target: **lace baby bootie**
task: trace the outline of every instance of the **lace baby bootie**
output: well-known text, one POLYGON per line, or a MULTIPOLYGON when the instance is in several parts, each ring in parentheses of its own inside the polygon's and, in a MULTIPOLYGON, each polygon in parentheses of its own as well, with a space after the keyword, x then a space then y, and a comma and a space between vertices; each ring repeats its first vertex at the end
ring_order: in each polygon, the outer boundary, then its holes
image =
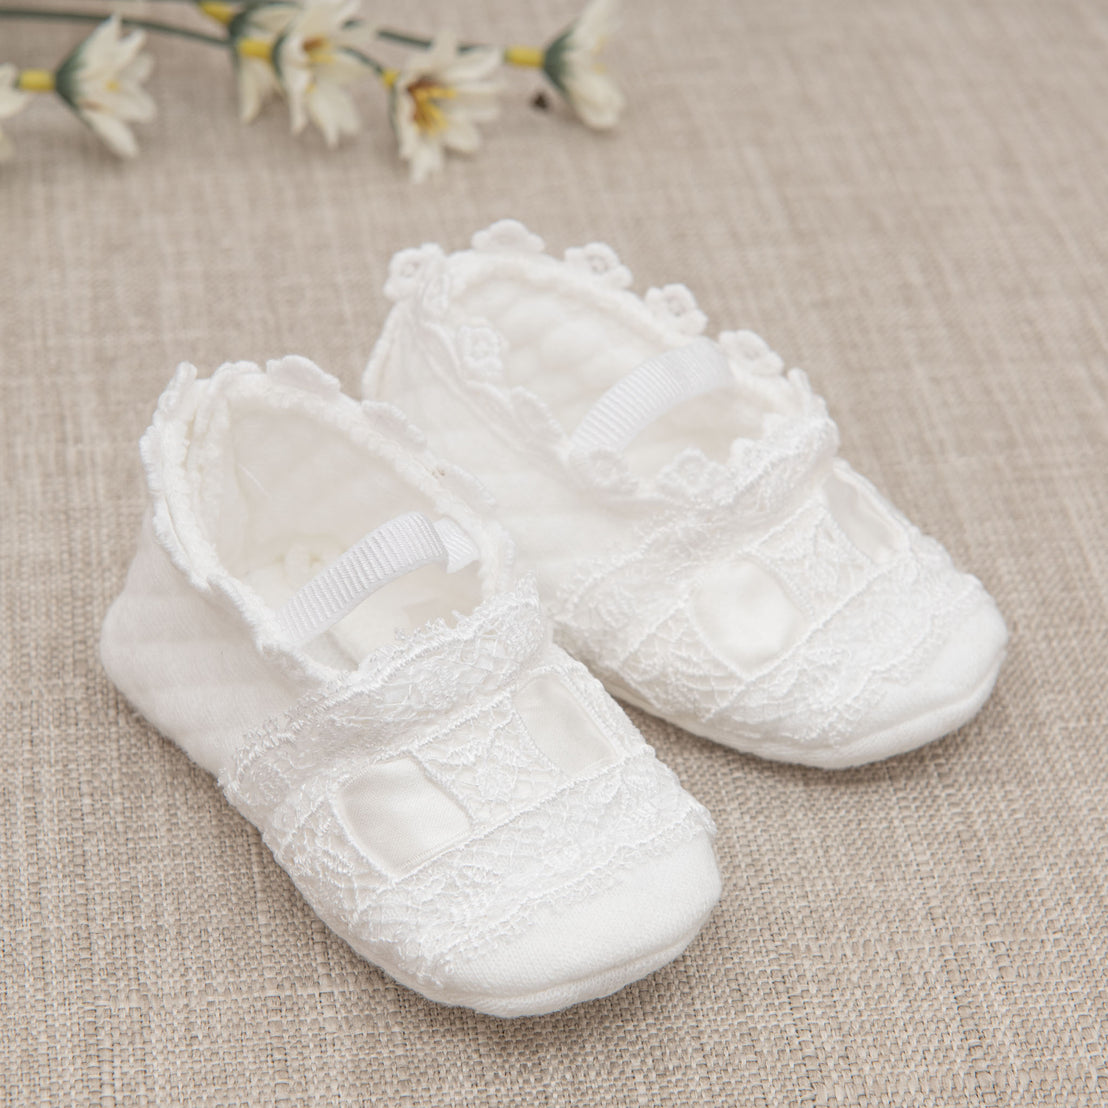
POLYGON ((433 244, 396 255, 385 291, 395 304, 363 379, 365 396, 397 403, 422 427, 432 446, 476 474, 489 487, 555 621, 558 639, 618 696, 709 739, 769 758, 835 769, 881 759, 929 742, 969 721, 992 692, 1008 636, 995 604, 976 578, 958 571, 941 545, 922 534, 838 456, 838 431, 802 371, 789 371, 759 337, 744 330, 703 338, 706 320, 683 285, 633 295, 630 273, 603 243, 569 250, 561 261, 544 253, 543 241, 512 220, 475 234, 471 249, 448 255, 433 244))
POLYGON ((477 482, 433 457, 396 409, 343 397, 335 380, 301 358, 285 358, 262 371, 249 364, 227 365, 205 381, 185 365, 163 396, 141 447, 151 499, 126 583, 103 623, 101 655, 108 674, 139 712, 218 778, 229 801, 251 821, 319 916, 364 957, 428 998, 504 1017, 542 1013, 612 992, 676 958, 700 928, 720 895, 710 817, 679 785, 593 676, 555 645, 532 579, 515 574, 508 536, 490 519, 477 482))

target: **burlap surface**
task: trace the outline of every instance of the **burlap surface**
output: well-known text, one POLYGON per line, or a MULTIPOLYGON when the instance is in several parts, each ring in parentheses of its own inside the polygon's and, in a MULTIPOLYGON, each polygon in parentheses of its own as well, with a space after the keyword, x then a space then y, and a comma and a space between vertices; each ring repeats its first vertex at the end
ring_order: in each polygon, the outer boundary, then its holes
MULTIPOLYGON (((19 157, 0 171, 0 579, 3 770, 0 774, 0 1084, 7 1104, 767 1105, 1090 1105, 1108 1102, 1108 781, 1108 389, 1105 185, 1108 174, 1108 10, 1095 0, 717 2, 632 3, 612 57, 631 98, 624 124, 604 137, 526 105, 539 82, 514 73, 506 111, 479 154, 423 189, 408 185, 374 91, 361 94, 367 131, 333 154, 313 134, 295 142, 279 107, 245 130, 236 123, 224 58, 185 43, 156 42, 159 122, 140 130, 141 159, 121 165, 48 103, 8 124, 19 157), (143 502, 136 442, 174 365, 306 353, 354 387, 386 310, 379 291, 391 251, 429 239, 459 248, 474 230, 505 214, 522 218, 557 249, 599 238, 616 246, 643 287, 685 281, 718 326, 752 326, 810 374, 841 424, 846 455, 992 589, 1011 624, 1012 649, 994 697, 972 725, 921 752, 838 775, 758 762, 633 714, 661 755, 716 816, 725 889, 719 910, 681 961, 613 997, 545 1018, 505 1022, 427 1003, 357 958, 316 919, 212 780, 132 714, 108 683, 95 658, 99 620, 123 580, 143 502)), ((464 34, 528 42, 562 25, 576 4, 376 4, 374 15, 420 30, 450 20, 464 34)), ((66 30, 0 24, 0 62, 51 63, 74 37, 66 30)))

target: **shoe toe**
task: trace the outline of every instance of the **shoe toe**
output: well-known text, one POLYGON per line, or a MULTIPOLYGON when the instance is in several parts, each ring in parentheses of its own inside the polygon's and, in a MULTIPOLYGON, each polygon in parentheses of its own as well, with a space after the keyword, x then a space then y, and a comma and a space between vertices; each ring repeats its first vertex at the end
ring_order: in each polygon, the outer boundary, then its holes
POLYGON ((993 600, 983 590, 978 602, 931 660, 924 672, 909 682, 890 684, 876 707, 861 724, 860 737, 841 752, 843 766, 857 765, 889 757, 919 747, 963 726, 980 710, 993 689, 1005 652, 1009 632, 993 600))
POLYGON ((461 1003, 486 1013, 504 1017, 542 1014, 609 994, 656 970, 678 956, 693 939, 720 897, 720 880, 710 835, 701 832, 664 856, 644 860, 623 870, 615 883, 561 911, 541 911, 524 934, 472 960, 452 967, 450 988, 461 1003))

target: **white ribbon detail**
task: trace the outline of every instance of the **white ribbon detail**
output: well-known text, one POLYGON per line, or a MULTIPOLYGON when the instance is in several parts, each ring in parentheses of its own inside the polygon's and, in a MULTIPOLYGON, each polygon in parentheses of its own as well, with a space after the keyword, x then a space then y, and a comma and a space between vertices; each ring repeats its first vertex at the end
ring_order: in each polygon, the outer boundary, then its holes
POLYGON ((605 392, 589 410, 571 436, 574 447, 587 451, 601 449, 619 452, 626 448, 642 430, 682 402, 731 385, 734 381, 727 358, 716 342, 703 338, 665 352, 641 364, 605 392))
POLYGON ((335 624, 379 588, 414 570, 430 564, 441 564, 447 573, 458 571, 479 558, 478 549, 464 530, 452 520, 444 518, 433 522, 421 513, 411 512, 396 517, 367 534, 294 594, 276 613, 285 636, 297 646, 303 645, 335 624))

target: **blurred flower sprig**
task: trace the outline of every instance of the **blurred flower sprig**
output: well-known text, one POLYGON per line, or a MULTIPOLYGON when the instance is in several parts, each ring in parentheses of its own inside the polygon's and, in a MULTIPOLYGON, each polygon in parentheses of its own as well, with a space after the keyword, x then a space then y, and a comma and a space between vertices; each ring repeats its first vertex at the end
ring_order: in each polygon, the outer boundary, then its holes
MULTIPOLYGON (((131 125, 155 119, 156 106, 144 85, 154 65, 146 46, 148 33, 163 33, 222 48, 229 56, 237 88, 239 115, 244 124, 254 121, 270 99, 284 98, 294 135, 314 124, 330 148, 362 126, 351 88, 369 78, 383 91, 386 117, 416 183, 442 170, 448 153, 473 153, 481 144, 480 126, 498 116, 502 68, 539 69, 581 122, 594 129, 613 128, 625 107, 625 97, 603 66, 603 48, 616 27, 617 0, 590 0, 577 19, 543 47, 463 43, 444 30, 429 38, 371 26, 362 19, 359 0, 175 0, 203 13, 212 33, 173 24, 112 14, 106 18, 91 13, 0 7, 0 18, 32 18, 96 23, 95 27, 55 68, 22 68, 9 61, 0 62, 0 122, 10 118, 45 96, 59 99, 119 157, 134 157, 139 150, 131 125), (406 48, 405 56, 392 65, 378 59, 376 50, 406 48)), ((0 160, 13 156, 12 144, 0 129, 0 160)))

